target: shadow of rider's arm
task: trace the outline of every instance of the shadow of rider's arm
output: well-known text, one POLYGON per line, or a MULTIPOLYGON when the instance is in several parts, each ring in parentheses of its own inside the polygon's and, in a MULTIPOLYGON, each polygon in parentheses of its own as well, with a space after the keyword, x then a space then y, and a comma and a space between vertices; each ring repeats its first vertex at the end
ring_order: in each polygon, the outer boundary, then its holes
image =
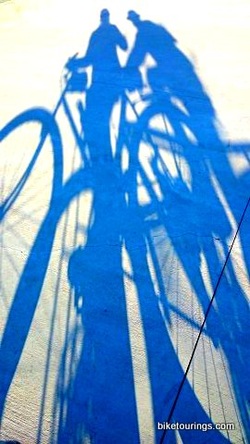
POLYGON ((127 40, 126 39, 116 26, 114 26, 114 27, 116 34, 116 41, 118 46, 123 50, 127 50, 128 48, 127 40))

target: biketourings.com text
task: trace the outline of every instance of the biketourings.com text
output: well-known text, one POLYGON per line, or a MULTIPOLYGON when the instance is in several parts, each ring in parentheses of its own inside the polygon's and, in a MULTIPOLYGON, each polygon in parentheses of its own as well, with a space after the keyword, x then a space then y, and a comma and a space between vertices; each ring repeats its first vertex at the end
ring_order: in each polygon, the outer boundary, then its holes
POLYGON ((234 423, 199 423, 193 422, 195 423, 180 423, 178 422, 174 423, 162 422, 158 422, 157 425, 157 429, 160 430, 200 430, 205 432, 211 430, 232 430, 236 429, 234 423))

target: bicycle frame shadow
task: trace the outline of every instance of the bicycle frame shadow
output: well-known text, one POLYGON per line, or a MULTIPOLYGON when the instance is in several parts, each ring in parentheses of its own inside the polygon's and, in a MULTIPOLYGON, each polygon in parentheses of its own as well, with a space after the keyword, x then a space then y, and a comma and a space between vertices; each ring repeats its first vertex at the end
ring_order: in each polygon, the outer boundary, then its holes
MULTIPOLYGON (((176 141, 184 143, 184 156, 192 174, 192 191, 182 182, 182 194, 174 205, 171 201, 181 192, 173 183, 169 184, 169 175, 156 165, 160 160, 156 147, 150 164, 164 196, 163 202, 158 198, 140 163, 138 146, 146 131, 144 127, 147 117, 135 129, 135 135, 127 147, 130 154, 129 166, 125 179, 121 171, 112 175, 110 167, 103 164, 95 180, 95 198, 93 204, 94 221, 89 231, 86 245, 72 256, 70 267, 70 280, 83 300, 80 312, 84 336, 77 368, 72 374, 69 384, 65 386, 64 375, 67 369, 67 355, 75 352, 70 340, 66 340, 62 360, 61 374, 55 399, 55 418, 60 414, 56 438, 62 442, 70 438, 76 444, 84 437, 92 442, 112 442, 119 436, 120 442, 138 442, 140 435, 138 397, 136 392, 135 357, 131 348, 131 335, 127 292, 136 290, 135 305, 138 304, 145 345, 144 351, 150 385, 151 397, 148 406, 153 424, 174 420, 181 423, 190 423, 194 420, 202 424, 209 424, 211 420, 192 388, 174 347, 168 329, 170 322, 169 306, 158 248, 151 233, 151 224, 147 220, 151 214, 157 216, 152 225, 164 228, 196 294, 205 316, 210 300, 200 269, 200 255, 204 253, 215 288, 218 277, 213 273, 223 268, 223 262, 212 245, 216 235, 226 239, 231 233, 231 226, 210 180, 210 171, 207 164, 217 162, 212 153, 210 160, 202 152, 190 153, 198 147, 190 143, 178 122, 174 122, 176 141), (181 221, 184 208, 186 221, 195 226, 196 233, 192 247, 192 259, 185 254, 178 239, 183 228, 181 221), (197 214, 197 201, 203 194, 207 196, 209 205, 216 210, 217 224, 206 225, 197 214), (139 203, 137 178, 138 173, 151 199, 149 210, 139 203), (160 300, 155 288, 148 260, 150 254, 160 292, 160 300), (201 170, 204 175, 204 189, 199 190, 196 185, 197 175, 201 170), (124 250, 129 258, 130 272, 124 270, 124 250), (193 406, 190 410, 182 407, 188 403, 193 406), (207 238, 211 238, 210 246, 203 240, 207 238), (124 417, 127 427, 124 431, 124 417), (160 306, 164 307, 164 315, 160 306)), ((225 334, 224 327, 218 327, 218 316, 210 306, 205 333, 216 347, 222 347, 230 364, 232 375, 236 376, 235 388, 243 419, 245 421, 245 390, 236 375, 244 373, 244 369, 234 363, 235 357, 231 360, 231 351, 223 340, 225 334)), ((237 282, 236 276, 232 274, 239 296, 237 307, 242 327, 246 319, 245 295, 237 282)), ((228 438, 214 430, 209 430, 209 442, 230 442, 228 438)), ((183 440, 203 438, 203 430, 192 432, 180 432, 183 440)), ((176 117, 164 104, 157 107, 160 112, 167 112, 170 122, 176 117)), ((232 332, 236 337, 239 326, 235 326, 233 318, 228 318, 232 332)), ((155 431, 155 442, 163 442, 162 430, 155 431)), ((125 125, 119 127, 119 136, 124 140, 125 125)), ((227 169, 228 165, 226 158, 221 167, 227 169)), ((194 328, 201 329, 202 322, 196 324, 194 328)), ((153 107, 150 111, 154 116, 157 108, 153 107)), ((222 148, 221 142, 216 138, 216 144, 222 148)), ((218 303, 222 312, 224 303, 218 303)), ((168 439, 175 439, 170 432, 168 439)), ((207 218, 205 207, 203 217, 207 218)))

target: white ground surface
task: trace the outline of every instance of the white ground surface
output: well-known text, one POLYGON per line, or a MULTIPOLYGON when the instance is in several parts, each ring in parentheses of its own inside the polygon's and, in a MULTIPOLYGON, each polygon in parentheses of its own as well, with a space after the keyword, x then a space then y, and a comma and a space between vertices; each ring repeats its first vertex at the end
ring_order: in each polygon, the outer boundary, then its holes
MULTIPOLYGON (((249 196, 250 94, 250 28, 250 0, 211 0, 207 2, 177 0, 163 9, 162 1, 147 2, 135 1, 117 2, 93 0, 89 6, 79 0, 64 2, 57 0, 0 1, 0 50, 1 57, 0 108, 0 127, 25 109, 38 106, 53 110, 60 95, 62 68, 69 56, 77 52, 84 53, 90 34, 98 24, 99 12, 104 6, 110 9, 112 18, 127 38, 131 47, 134 37, 132 25, 126 19, 127 10, 135 9, 145 18, 164 25, 178 39, 179 47, 192 63, 217 112, 217 129, 222 145, 217 147, 207 144, 202 152, 188 154, 182 161, 182 171, 186 186, 184 191, 177 186, 171 191, 164 223, 147 225, 148 243, 144 241, 134 217, 128 230, 134 247, 122 246, 124 297, 122 310, 104 300, 92 314, 95 331, 90 337, 99 344, 88 355, 86 351, 91 322, 76 313, 67 273, 69 257, 77 246, 88 242, 85 227, 89 225, 93 195, 91 191, 82 192, 67 208, 57 225, 51 244, 52 251, 32 322, 4 404, 0 435, 1 441, 16 440, 22 444, 45 443, 136 443, 151 444, 161 441, 156 422, 167 420, 170 407, 190 359, 204 316, 203 292, 211 298, 249 196), (87 407, 82 393, 77 400, 76 390, 89 385, 96 390, 87 407), (123 326, 129 338, 127 348, 116 338, 123 326), (128 353, 131 360, 132 383, 126 382, 128 353), (73 421, 85 409, 90 410, 88 420, 73 421), (152 297, 150 283, 154 288, 155 302, 144 302, 152 297), (135 411, 129 410, 133 391, 135 411), (141 255, 132 252, 141 248, 141 255)), ((249 356, 249 247, 250 209, 249 205, 217 291, 210 323, 206 324, 187 376, 189 388, 181 394, 172 420, 197 423, 203 418, 192 403, 198 403, 213 423, 234 423, 235 430, 221 433, 230 443, 247 443, 247 401, 250 395, 246 369, 249 356)), ((51 185, 51 158, 48 150, 40 160, 26 188, 1 224, 0 277, 1 285, 0 338, 4 338, 5 327, 10 325, 9 352, 0 347, 0 363, 6 362, 0 373, 2 382, 13 363, 22 330, 22 320, 29 309, 29 294, 33 299, 39 272, 32 273, 25 268, 42 221, 48 210, 51 185), (20 325, 11 323, 10 311, 13 306, 20 309, 20 325)), ((35 140, 28 129, 24 129, 7 145, 8 161, 7 169, 0 164, 1 188, 18 161, 16 146, 22 141, 32 150, 35 140)), ((58 122, 62 131, 65 160, 64 180, 76 169, 79 158, 74 159, 74 143, 63 113, 58 113, 58 122)), ((189 435, 176 432, 163 441, 173 443, 217 443, 217 437, 205 434, 189 435)), ((149 210, 150 197, 142 185, 140 192, 140 204, 148 218, 156 216, 149 210)), ((42 237, 41 246, 35 263, 38 270, 46 255, 46 238, 42 237)), ((165 152, 165 159, 174 180, 178 175, 170 152, 165 152)), ((102 195, 108 209, 113 207, 114 190, 104 190, 102 195)), ((160 203, 164 200, 161 185, 150 179, 160 203)), ((115 263, 109 278, 103 277, 103 285, 109 288, 118 267, 115 263)), ((102 254, 102 236, 89 245, 97 249, 96 257, 102 254)), ((110 223, 118 223, 111 210, 110 223)))

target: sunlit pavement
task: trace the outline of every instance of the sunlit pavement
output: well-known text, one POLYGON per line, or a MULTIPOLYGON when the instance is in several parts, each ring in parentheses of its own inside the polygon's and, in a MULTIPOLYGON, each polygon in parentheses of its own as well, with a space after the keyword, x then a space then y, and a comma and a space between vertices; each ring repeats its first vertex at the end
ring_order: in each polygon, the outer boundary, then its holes
MULTIPOLYGON (((27 108, 41 107, 53 112, 63 89, 63 68, 68 58, 77 52, 84 54, 91 33, 98 26, 100 9, 110 8, 111 19, 125 35, 131 49, 136 31, 126 18, 128 9, 134 9, 144 18, 163 25, 176 37, 180 51, 190 60, 216 112, 214 127, 202 105, 199 124, 202 140, 184 125, 182 135, 187 142, 176 140, 171 144, 166 140, 177 128, 169 120, 167 132, 160 112, 147 121, 151 140, 141 135, 137 198, 132 194, 131 175, 125 174, 120 179, 106 163, 95 173, 108 180, 104 183, 87 172, 79 173, 74 185, 79 191, 63 206, 71 190, 60 188, 81 166, 81 157, 64 112, 61 108, 56 115, 62 138, 64 164, 61 172, 59 156, 53 160, 50 140, 46 140, 35 167, 13 205, 1 211, 0 292, 0 387, 1 443, 136 443, 249 443, 249 313, 250 221, 249 186, 250 138, 249 41, 250 3, 246 0, 176 1, 163 9, 163 1, 145 2, 135 1, 117 2, 94 0, 88 7, 80 0, 64 3, 57 0, 36 1, 0 0, 1 81, 0 86, 0 127, 27 108), (79 245, 85 247, 82 259, 77 261, 72 275, 86 288, 81 307, 76 307, 75 292, 69 281, 69 261, 79 245), (159 147, 160 156, 154 164, 155 146, 159 147), (168 430, 168 422, 172 424, 174 430, 168 430)), ((23 154, 32 156, 42 129, 31 123, 23 126, 1 143, 1 205, 6 184, 12 188, 23 154)), ((76 103, 81 96, 74 94, 68 99, 77 127, 81 128, 76 103)), ((111 123, 113 145, 120 137, 117 107, 111 123)), ((125 63, 127 54, 121 53, 121 61, 125 63)))

